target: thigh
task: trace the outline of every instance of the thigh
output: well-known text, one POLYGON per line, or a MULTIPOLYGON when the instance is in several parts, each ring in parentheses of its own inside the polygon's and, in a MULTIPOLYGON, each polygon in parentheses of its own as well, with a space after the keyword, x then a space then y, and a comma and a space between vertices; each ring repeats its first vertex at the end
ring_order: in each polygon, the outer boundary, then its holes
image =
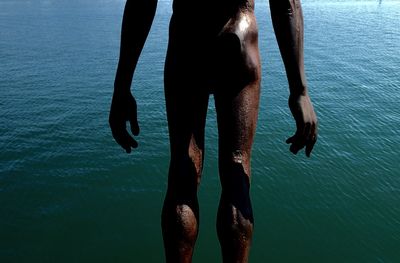
POLYGON ((230 174, 233 166, 237 167, 238 163, 246 175, 250 177, 250 164, 251 150, 255 133, 258 115, 260 91, 260 68, 257 45, 247 47, 243 52, 241 57, 245 59, 235 61, 230 67, 236 67, 235 72, 237 71, 239 80, 233 82, 228 79, 220 83, 214 95, 216 106, 219 136, 219 154, 220 174, 222 181, 230 178, 224 178, 230 174), (243 79, 239 76, 245 76, 243 79))
POLYGON ((191 151, 196 151, 200 150, 203 151, 204 147, 204 133, 206 117, 208 105, 208 93, 199 92, 192 86, 185 87, 191 91, 186 90, 183 92, 174 90, 176 87, 167 87, 166 85, 165 93, 167 116, 170 141, 171 151, 171 156, 191 154, 191 151))
POLYGON ((182 171, 178 173, 189 173, 184 169, 188 164, 192 167, 194 165, 197 176, 201 175, 204 146, 204 133, 206 117, 208 105, 209 95, 205 87, 196 78, 197 74, 194 70, 194 66, 192 67, 189 60, 182 64, 178 55, 169 50, 165 67, 164 83, 167 115, 170 141, 171 155, 172 172, 172 174, 177 173, 172 171, 182 171))
POLYGON ((219 159, 221 176, 223 175, 229 167, 234 164, 241 164, 246 174, 250 176, 250 164, 251 150, 254 138, 258 116, 259 100, 259 92, 260 88, 259 83, 252 83, 242 88, 240 92, 234 96, 225 96, 222 94, 215 94, 215 99, 217 115, 219 138, 219 159))

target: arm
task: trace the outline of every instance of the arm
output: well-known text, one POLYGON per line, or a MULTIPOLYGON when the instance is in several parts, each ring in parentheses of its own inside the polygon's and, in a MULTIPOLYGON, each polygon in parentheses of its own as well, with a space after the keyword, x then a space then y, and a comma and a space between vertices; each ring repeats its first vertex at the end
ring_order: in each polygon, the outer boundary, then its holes
POLYGON ((139 128, 137 120, 137 111, 136 102, 130 91, 133 74, 151 26, 155 13, 157 4, 157 0, 127 0, 125 7, 122 24, 121 35, 121 44, 119 61, 114 84, 114 89, 109 118, 109 122, 113 136, 117 143, 129 153, 131 148, 136 148, 138 144, 134 138, 126 131, 126 122, 130 121, 131 131, 134 136, 139 135, 139 128))
POLYGON ((269 0, 272 20, 281 55, 284 63, 288 80, 290 93, 289 100, 289 107, 296 122, 296 133, 286 141, 290 145, 290 151, 296 154, 300 150, 305 147, 306 155, 309 157, 317 138, 317 119, 307 89, 307 84, 304 69, 303 46, 303 18, 300 0, 269 0))

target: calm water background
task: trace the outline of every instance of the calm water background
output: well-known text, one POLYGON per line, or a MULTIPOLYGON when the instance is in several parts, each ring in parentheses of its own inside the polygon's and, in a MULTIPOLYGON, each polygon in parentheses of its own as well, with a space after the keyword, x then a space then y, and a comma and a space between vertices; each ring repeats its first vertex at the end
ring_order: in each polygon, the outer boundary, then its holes
MULTIPOLYGON (((124 0, 74 0, 68 1, 34 0, 0 0, 0 262, 163 262, 160 214, 166 183, 169 155, 162 77, 171 5, 169 1, 160 1, 153 26, 135 75, 133 90, 138 99, 141 130, 138 150, 129 156, 113 142, 107 123, 108 113, 119 48, 119 36, 124 0)), ((287 86, 266 3, 257 1, 257 9, 263 64, 262 100, 253 158, 252 197, 256 220, 251 262, 400 262, 400 108, 400 1, 358 1, 304 0, 305 30, 305 60, 310 90, 320 120, 320 137, 312 159, 291 155, 284 141, 295 129, 287 107, 287 86)), ((206 132, 206 162, 200 195, 201 225, 194 262, 221 262, 215 227, 215 217, 220 190, 217 172, 217 142, 215 108, 211 99, 206 132)))

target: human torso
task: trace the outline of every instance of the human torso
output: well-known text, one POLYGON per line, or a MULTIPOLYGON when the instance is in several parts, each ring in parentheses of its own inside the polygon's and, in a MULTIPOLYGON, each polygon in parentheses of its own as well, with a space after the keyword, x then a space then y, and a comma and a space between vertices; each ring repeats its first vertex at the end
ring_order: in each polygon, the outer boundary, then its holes
POLYGON ((188 37, 200 34, 204 37, 210 37, 218 35, 222 32, 228 23, 232 23, 232 20, 238 19, 240 14, 246 14, 254 19, 254 0, 215 0, 209 1, 187 0, 174 0, 173 5, 173 13, 171 21, 170 30, 177 33, 179 35, 184 34, 188 37))
POLYGON ((258 61, 257 26, 254 14, 254 0, 213 0, 212 4, 204 4, 204 1, 190 0, 174 0, 173 7, 173 13, 170 24, 168 52, 166 66, 167 75, 175 75, 203 83, 204 80, 212 80, 214 84, 220 80, 226 82, 227 80, 238 81, 232 75, 240 76, 240 80, 246 80, 249 72, 253 73, 259 69, 258 61))

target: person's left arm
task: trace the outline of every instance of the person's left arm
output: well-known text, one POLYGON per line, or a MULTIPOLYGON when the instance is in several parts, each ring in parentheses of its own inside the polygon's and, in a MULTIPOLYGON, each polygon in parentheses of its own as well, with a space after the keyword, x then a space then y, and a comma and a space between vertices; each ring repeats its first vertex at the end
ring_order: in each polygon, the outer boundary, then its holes
POLYGON ((317 117, 312 104, 308 91, 307 83, 304 69, 303 36, 303 15, 300 0, 269 0, 272 20, 281 55, 285 66, 290 92, 288 103, 292 114, 296 122, 296 133, 286 141, 290 145, 290 151, 295 154, 300 150, 305 147, 305 154, 309 157, 316 141, 318 128, 317 121, 317 117))

